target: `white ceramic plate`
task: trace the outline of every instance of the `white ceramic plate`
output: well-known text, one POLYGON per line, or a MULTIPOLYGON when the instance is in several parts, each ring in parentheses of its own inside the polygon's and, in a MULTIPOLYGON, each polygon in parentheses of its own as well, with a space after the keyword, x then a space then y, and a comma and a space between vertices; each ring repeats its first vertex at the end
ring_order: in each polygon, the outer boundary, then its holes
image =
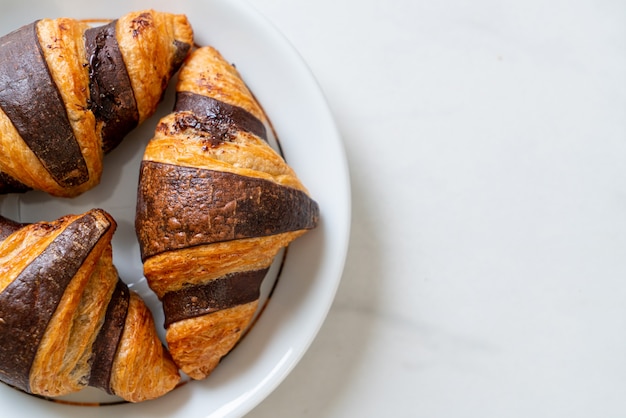
MULTIPOLYGON (((82 19, 114 18, 130 11, 148 8, 186 14, 193 25, 197 43, 214 45, 230 61, 234 63, 271 118, 286 160, 294 168, 321 208, 320 227, 291 244, 271 297, 255 325, 235 349, 207 380, 190 382, 159 399, 139 404, 118 404, 98 407, 61 404, 26 395, 0 383, 0 401, 3 417, 31 416, 44 417, 122 416, 129 417, 215 417, 244 415, 264 399, 288 374, 306 351, 322 324, 333 300, 342 272, 348 243, 350 223, 350 190, 347 166, 342 144, 322 94, 307 67, 281 34, 247 4, 232 0, 153 0, 132 0, 124 2, 85 2, 81 0, 5 0, 0 7, 0 35, 39 18, 67 16, 82 19)), ((172 108, 174 90, 170 88, 157 114, 126 138, 122 145, 106 157, 102 183, 95 189, 75 199, 55 199, 37 192, 0 197, 0 211, 4 216, 23 221, 51 220, 68 213, 81 213, 93 207, 100 207, 111 213, 119 224, 114 239, 114 261, 123 279, 143 296, 153 311, 158 327, 162 324, 160 306, 145 284, 133 227, 139 161, 158 119, 172 108)), ((72 401, 90 401, 102 395, 96 391, 88 391, 71 397, 72 401)), ((274 273, 264 286, 266 295, 279 271, 275 265, 274 273)))

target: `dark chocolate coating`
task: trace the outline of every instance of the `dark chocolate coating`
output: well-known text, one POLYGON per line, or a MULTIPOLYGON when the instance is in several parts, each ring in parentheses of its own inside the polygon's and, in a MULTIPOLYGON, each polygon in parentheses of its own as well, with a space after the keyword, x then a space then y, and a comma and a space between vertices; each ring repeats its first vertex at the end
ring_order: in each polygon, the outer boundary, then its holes
POLYGON ((269 268, 258 270, 232 273, 203 284, 186 286, 177 291, 169 292, 164 295, 162 300, 165 317, 164 327, 169 327, 172 323, 182 320, 192 318, 255 301, 259 298, 261 284, 266 275, 269 268))
POLYGON ((265 236, 316 227, 319 215, 318 204, 302 191, 277 184, 267 180, 224 172, 146 161, 142 161, 136 218, 136 228, 143 260, 162 252, 228 240, 265 236))
POLYGON ((0 194, 17 193, 22 193, 31 190, 31 188, 25 185, 17 180, 11 176, 1 171, 0 172, 0 194))
MULTIPOLYGON (((66 288, 96 244, 111 226, 98 223, 92 214, 87 214, 68 225, 0 294, 0 380, 26 391, 30 391, 29 380, 30 370, 40 343, 50 320, 63 296, 66 288)), ((40 228, 59 228, 60 224, 40 224, 40 228)))
POLYGON ((113 394, 110 383, 113 364, 119 343, 124 329, 129 306, 130 294, 129 290, 125 283, 118 279, 116 287, 107 308, 104 322, 99 332, 92 349, 93 355, 91 374, 89 380, 89 386, 95 387, 104 390, 109 394, 113 394))
POLYGON ((191 45, 174 39, 175 53, 174 58, 173 58, 170 70, 170 76, 177 72, 180 67, 183 63, 188 54, 191 49, 191 45))
POLYGON ((69 121, 61 95, 49 72, 37 35, 36 21, 0 38, 0 107, 9 118, 24 141, 37 157, 56 182, 63 187, 75 187, 89 180, 88 169, 69 121))
POLYGON ((192 112, 198 118, 200 122, 208 126, 200 129, 207 131, 227 132, 231 130, 241 130, 254 134, 267 142, 267 134, 265 126, 260 120, 243 108, 226 103, 207 96, 189 92, 177 92, 175 108, 174 112, 188 111, 192 112))
POLYGON ((139 119, 139 115, 135 98, 131 83, 115 34, 117 19, 108 24, 85 30, 85 42, 86 52, 89 59, 89 68, 90 108, 97 120, 103 121, 102 136, 102 148, 106 154, 119 145, 125 135, 137 126, 139 119))

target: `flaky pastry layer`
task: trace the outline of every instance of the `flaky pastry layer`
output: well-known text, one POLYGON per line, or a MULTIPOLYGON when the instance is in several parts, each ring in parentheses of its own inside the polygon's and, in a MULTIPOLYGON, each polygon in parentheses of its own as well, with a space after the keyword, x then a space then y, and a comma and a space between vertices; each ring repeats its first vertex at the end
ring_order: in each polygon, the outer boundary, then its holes
POLYGON ((176 354, 176 360, 181 370, 194 379, 204 379, 212 372, 219 363, 222 357, 232 350, 248 326, 258 306, 258 300, 246 304, 223 310, 210 314, 173 323, 167 330, 166 337, 171 351, 176 354))

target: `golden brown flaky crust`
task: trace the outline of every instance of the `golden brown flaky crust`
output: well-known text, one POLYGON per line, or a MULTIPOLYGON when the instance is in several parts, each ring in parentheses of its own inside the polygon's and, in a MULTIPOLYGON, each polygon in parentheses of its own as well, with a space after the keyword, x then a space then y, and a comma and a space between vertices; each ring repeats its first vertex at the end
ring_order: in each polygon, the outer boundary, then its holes
MULTIPOLYGON (((50 396, 57 396, 74 392, 84 387, 84 377, 89 375, 90 368, 89 359, 97 331, 104 320, 105 311, 108 301, 105 297, 111 294, 118 278, 117 273, 112 265, 111 248, 110 242, 114 228, 110 228, 94 248, 66 289, 62 298, 47 328, 32 366, 30 376, 30 384, 32 393, 50 396)), ((43 250, 39 247, 30 250, 33 255, 37 255, 43 250)), ((69 224, 76 217, 66 217, 63 222, 69 224)), ((113 223, 112 218, 101 220, 113 223)))
MULTIPOLYGON (((196 215, 191 213, 186 220, 176 215, 177 209, 159 195, 153 181, 159 184, 161 176, 148 177, 147 172, 141 175, 137 227, 144 254, 144 272, 151 287, 160 298, 189 287, 205 285, 219 278, 248 271, 262 271, 270 266, 278 252, 296 238, 304 234, 309 227, 239 238, 232 238, 188 246, 175 244, 178 239, 175 233, 165 240, 175 247, 152 255, 150 248, 156 237, 145 231, 182 230, 203 225, 210 230, 218 220, 207 219, 201 204, 196 215), (152 210, 161 214, 163 220, 144 216, 143 212, 152 210)), ((221 119, 219 115, 203 119, 201 110, 178 109, 161 119, 144 153, 144 163, 159 170, 178 181, 177 166, 182 174, 188 169, 199 169, 203 174, 215 172, 233 174, 237 179, 245 178, 265 181, 308 197, 308 192, 292 169, 265 139, 251 130, 229 127, 224 128, 226 140, 206 130, 202 125, 215 123, 213 119, 221 119)), ((167 328, 166 339, 174 360, 184 373, 195 379, 202 379, 208 376, 223 356, 230 351, 241 337, 254 315, 258 305, 258 299, 202 315, 176 321, 167 328)), ((181 68, 177 88, 179 96, 188 94, 206 97, 243 109, 257 119, 269 130, 267 117, 235 69, 213 47, 203 47, 192 52, 181 68)), ((221 195, 224 189, 236 190, 234 199, 257 199, 238 197, 241 180, 225 180, 207 182, 206 204, 211 205, 211 196, 221 195)), ((172 192, 182 197, 189 196, 183 181, 179 181, 182 187, 172 192)), ((227 225, 237 223, 234 217, 223 222, 227 225)), ((316 204, 313 218, 311 226, 317 222, 316 204)), ((225 207, 237 206, 236 201, 226 203, 225 207)), ((249 192, 241 189, 242 196, 249 192)))
MULTIPOLYGON (((112 261, 111 239, 116 227, 115 220, 107 213, 97 208, 81 215, 68 215, 55 221, 23 225, 0 241, 0 301, 11 304, 16 302, 3 298, 2 292, 15 292, 14 281, 27 282, 43 276, 28 271, 29 266, 38 263, 47 280, 56 280, 63 273, 58 270, 46 270, 51 262, 57 262, 60 269, 66 265, 57 259, 61 254, 86 255, 65 288, 58 293, 36 286, 40 293, 34 297, 34 306, 39 306, 38 298, 60 298, 53 307, 50 318, 35 352, 28 375, 16 378, 5 374, 8 366, 2 363, 1 379, 31 393, 46 396, 57 396, 76 392, 92 384, 90 380, 96 367, 101 367, 101 360, 96 358, 95 343, 105 323, 116 286, 125 288, 128 296, 127 312, 122 318, 119 342, 112 346, 114 356, 108 366, 112 365, 106 390, 130 402, 137 402, 159 397, 172 390, 180 380, 178 370, 160 341, 150 312, 139 296, 122 285, 112 261), (65 236, 78 223, 81 235, 65 236), (88 242, 83 236, 95 237, 88 242), (49 249, 57 245, 54 252, 49 249), (25 387, 18 382, 25 382, 25 387)), ((3 315, 0 325, 0 336, 4 343, 13 331, 3 329, 9 322, 13 328, 28 324, 28 311, 14 318, 9 318, 12 307, 0 306, 3 315)), ((30 293, 21 292, 25 300, 31 300, 30 293)), ((0 232, 7 221, 3 218, 0 222, 0 232)), ((7 355, 3 346, 2 361, 6 361, 7 355)), ((68 266, 76 261, 68 259, 68 266)))
POLYGON ((218 311, 212 314, 188 319, 174 323, 167 329, 167 338, 169 347, 176 355, 176 361, 184 367, 193 379, 202 379, 209 375, 219 363, 222 357, 232 349, 248 326, 258 306, 258 300, 249 303, 218 311))
POLYGON ((131 402, 139 402, 156 398, 172 390, 180 380, 177 367, 173 362, 169 353, 163 346, 156 332, 152 314, 137 294, 131 293, 128 315, 116 357, 113 366, 111 385, 115 394, 131 402))
MULTIPOLYGON (((82 193, 95 185, 101 174, 103 155, 100 136, 96 126, 96 119, 88 107, 89 95, 89 69, 83 64, 89 61, 85 51, 83 33, 89 26, 85 23, 66 18, 57 19, 41 19, 36 26, 43 53, 51 75, 54 80, 63 99, 66 111, 89 171, 89 176, 91 180, 77 187, 71 194, 82 193), (67 56, 76 58, 67 60, 67 56)), ((42 184, 36 188, 55 194, 64 194, 68 192, 64 189, 60 190, 59 186, 40 163, 36 156, 27 152, 29 164, 20 166, 13 170, 5 170, 21 181, 21 173, 32 166, 36 171, 31 177, 32 184, 42 184)), ((17 142, 26 153, 25 144, 21 140, 17 142)))
POLYGON ((193 44, 193 32, 186 16, 150 11, 137 11, 125 15, 119 18, 116 28, 118 42, 131 82, 137 103, 141 122, 152 115, 161 99, 167 82, 171 74, 171 64, 175 61, 177 52, 174 40, 191 45, 193 44))
POLYGON ((163 297, 165 293, 178 290, 186 285, 203 283, 230 273, 254 269, 259 270, 270 265, 280 249, 284 248, 292 241, 307 231, 296 231, 264 237, 252 238, 215 243, 210 245, 196 246, 159 254, 147 259, 144 264, 144 272, 149 279, 151 287, 159 297, 163 297))
MULTIPOLYGON (((97 68, 90 67, 94 58, 86 53, 85 32, 91 27, 87 23, 69 18, 41 19, 35 23, 37 36, 48 70, 61 97, 73 132, 87 167, 88 179, 72 186, 59 183, 22 137, 5 111, 0 108, 0 171, 29 188, 41 190, 55 196, 72 197, 91 189, 100 182, 105 148, 102 136, 104 122, 94 115, 94 98, 90 96, 90 83, 97 68)), ((115 24, 117 43, 132 87, 138 118, 134 123, 140 123, 153 114, 173 73, 183 58, 181 50, 188 51, 193 44, 192 28, 184 15, 177 15, 148 10, 129 13, 119 18, 115 24), (176 48, 185 43, 186 48, 176 48)), ((32 100, 47 100, 44 96, 32 100)), ((31 115, 35 119, 41 115, 31 115)))
MULTIPOLYGON (((145 160, 228 172, 265 179, 279 184, 306 191, 293 170, 276 151, 271 148, 266 141, 253 134, 241 130, 235 133, 230 140, 219 145, 207 147, 202 138, 204 134, 200 132, 178 131, 173 127, 188 112, 178 112, 165 116, 158 125, 154 137, 149 143, 145 152, 145 160)), ((211 47, 204 47, 193 52, 193 56, 186 60, 180 72, 176 91, 181 92, 189 92, 213 98, 229 104, 243 108, 267 125, 267 118, 236 70, 232 65, 228 64, 217 50, 211 47)))
POLYGON ((249 112, 263 122, 267 122, 267 118, 262 109, 248 88, 235 67, 227 62, 218 50, 212 47, 204 47, 194 52, 194 59, 187 59, 181 72, 177 86, 177 91, 195 93, 213 98, 242 108, 249 112))

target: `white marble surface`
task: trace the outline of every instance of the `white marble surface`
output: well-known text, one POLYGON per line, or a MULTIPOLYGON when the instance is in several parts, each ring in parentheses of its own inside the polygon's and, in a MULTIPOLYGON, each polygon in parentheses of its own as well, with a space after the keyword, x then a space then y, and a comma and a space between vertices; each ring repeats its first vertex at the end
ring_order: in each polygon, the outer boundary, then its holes
POLYGON ((626 417, 626 37, 626 2, 609 0, 553 1, 497 1, 323 0, 299 2, 283 0, 249 0, 293 43, 318 79, 345 142, 352 180, 353 216, 351 243, 342 283, 325 324, 303 360, 271 396, 249 414, 249 418, 278 417, 626 417))

